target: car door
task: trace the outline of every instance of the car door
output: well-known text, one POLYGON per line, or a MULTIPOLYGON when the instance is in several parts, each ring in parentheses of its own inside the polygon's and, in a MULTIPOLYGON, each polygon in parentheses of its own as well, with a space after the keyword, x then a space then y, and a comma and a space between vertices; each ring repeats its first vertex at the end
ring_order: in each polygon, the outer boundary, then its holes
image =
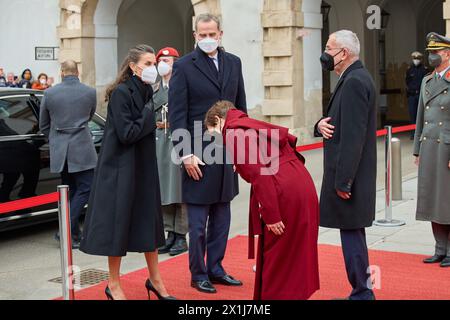
MULTIPOLYGON (((60 174, 50 173, 50 157, 48 140, 39 130, 38 118, 40 104, 44 93, 31 92, 26 94, 13 94, 6 96, 0 96, 0 203, 56 192, 61 180, 60 174)), ((26 225, 57 219, 56 210, 56 204, 51 204, 17 212, 0 215, 0 231, 16 228, 26 225)), ((88 124, 92 134, 92 138, 98 153, 102 142, 105 123, 105 119, 96 114, 88 124)))
MULTIPOLYGON (((17 95, 4 96, 0 96, 0 203, 14 200, 27 198, 47 193, 50 189, 50 185, 54 186, 59 177, 56 175, 49 174, 48 165, 41 158, 41 148, 46 142, 45 137, 39 133, 39 126, 36 111, 33 106, 30 94, 15 94, 17 95), (44 188, 41 186, 49 186, 44 188)), ((12 212, 6 215, 0 216, 0 222, 19 220, 35 211, 40 211, 48 209, 49 205, 30 210, 23 210, 19 212, 12 212)), ((0 229, 6 228, 4 223, 0 229)), ((52 192, 56 191, 53 187, 52 192)))

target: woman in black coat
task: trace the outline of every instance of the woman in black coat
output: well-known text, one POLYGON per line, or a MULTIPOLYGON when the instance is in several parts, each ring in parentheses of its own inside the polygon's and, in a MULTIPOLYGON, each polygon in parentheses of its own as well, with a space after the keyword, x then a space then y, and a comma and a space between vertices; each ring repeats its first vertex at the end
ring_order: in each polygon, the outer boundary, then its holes
POLYGON ((145 284, 150 297, 150 291, 154 292, 160 299, 173 299, 167 293, 159 272, 157 248, 165 244, 155 144, 155 132, 156 126, 152 100, 153 92, 151 85, 155 82, 157 77, 155 52, 150 46, 140 45, 130 50, 116 81, 107 89, 108 113, 103 142, 94 179, 80 250, 88 254, 108 256, 110 277, 105 293, 109 299, 126 299, 120 284, 120 271, 121 257, 126 256, 127 252, 144 252, 149 272, 149 278, 145 284))

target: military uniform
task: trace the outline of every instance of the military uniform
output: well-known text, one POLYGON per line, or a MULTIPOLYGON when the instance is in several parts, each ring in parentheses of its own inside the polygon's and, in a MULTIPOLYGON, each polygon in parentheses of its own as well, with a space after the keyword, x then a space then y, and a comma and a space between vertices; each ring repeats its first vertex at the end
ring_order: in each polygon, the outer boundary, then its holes
MULTIPOLYGON (((168 253, 175 255, 187 251, 186 236, 188 229, 187 213, 186 206, 182 204, 182 169, 181 165, 176 165, 172 160, 173 143, 171 139, 171 132, 169 127, 168 118, 169 117, 168 94, 169 89, 168 85, 161 81, 155 91, 153 99, 154 103, 156 122, 164 123, 164 128, 158 128, 156 131, 156 149, 161 192, 161 199, 164 224, 164 228, 168 235, 165 246, 159 249, 160 253, 168 253)), ((165 48, 160 50, 157 56, 158 62, 161 57, 172 56, 178 56, 178 53, 172 48, 165 48)))
MULTIPOLYGON (((414 156, 420 156, 418 187, 417 219, 423 221, 431 221, 436 242, 436 252, 434 257, 426 260, 425 262, 434 263, 443 261, 441 266, 449 266, 450 261, 450 170, 449 166, 450 156, 450 66, 442 76, 435 71, 430 75, 425 77, 422 84, 417 117, 417 126, 414 144, 414 156)), ((431 33, 427 38, 429 44, 427 50, 436 51, 450 48, 450 39, 431 33)))

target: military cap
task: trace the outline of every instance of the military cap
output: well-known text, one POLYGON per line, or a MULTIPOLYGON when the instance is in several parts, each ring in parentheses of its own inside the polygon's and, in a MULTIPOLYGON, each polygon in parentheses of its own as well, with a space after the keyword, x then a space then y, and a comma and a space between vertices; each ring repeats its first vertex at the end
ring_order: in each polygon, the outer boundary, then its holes
POLYGON ((419 59, 423 58, 423 54, 420 52, 416 51, 412 53, 411 56, 413 59, 419 59))
POLYGON ((429 51, 434 51, 446 49, 450 49, 450 38, 445 37, 434 32, 432 32, 427 35, 426 39, 427 43, 427 46, 426 50, 429 51))
POLYGON ((172 57, 179 58, 180 56, 178 52, 175 48, 169 47, 167 47, 162 49, 157 53, 156 57, 157 61, 159 61, 161 57, 172 57))

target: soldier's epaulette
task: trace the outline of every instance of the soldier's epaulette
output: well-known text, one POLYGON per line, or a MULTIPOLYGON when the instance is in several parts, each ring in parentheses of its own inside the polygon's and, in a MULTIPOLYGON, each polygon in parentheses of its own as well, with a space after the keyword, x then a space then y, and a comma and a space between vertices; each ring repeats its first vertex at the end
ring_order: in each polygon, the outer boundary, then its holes
POLYGON ((449 70, 445 73, 444 78, 447 82, 450 82, 450 70, 449 70))

